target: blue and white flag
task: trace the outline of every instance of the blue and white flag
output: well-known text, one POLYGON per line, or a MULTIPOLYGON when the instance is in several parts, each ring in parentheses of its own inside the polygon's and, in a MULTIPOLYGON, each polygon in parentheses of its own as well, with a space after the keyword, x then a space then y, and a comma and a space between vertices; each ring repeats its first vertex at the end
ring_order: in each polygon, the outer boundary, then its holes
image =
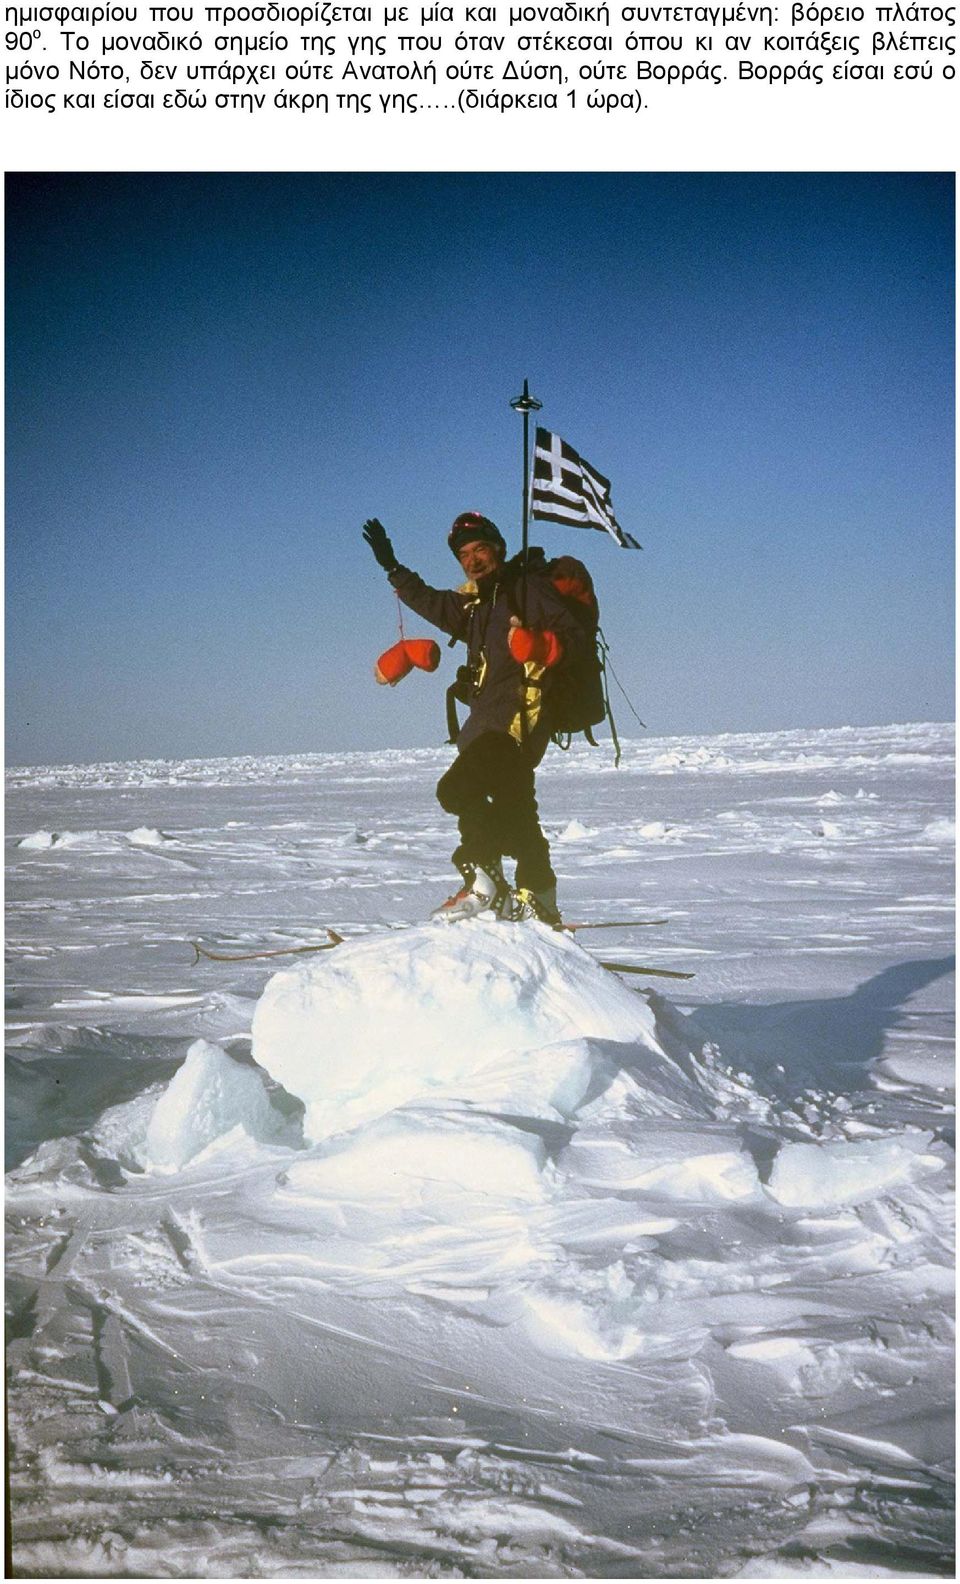
POLYGON ((602 530, 610 534, 621 547, 641 549, 639 543, 619 526, 612 506, 609 481, 588 464, 577 452, 557 435, 538 426, 536 433, 530 503, 531 517, 572 527, 602 530))

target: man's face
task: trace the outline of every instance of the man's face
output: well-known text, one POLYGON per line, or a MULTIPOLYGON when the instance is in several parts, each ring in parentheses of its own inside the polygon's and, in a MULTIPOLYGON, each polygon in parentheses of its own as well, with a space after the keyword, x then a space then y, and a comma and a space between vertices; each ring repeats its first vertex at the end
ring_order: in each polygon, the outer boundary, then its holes
POLYGON ((498 569, 501 563, 499 552, 495 546, 485 541, 471 541, 462 546, 458 554, 459 561, 468 578, 474 581, 480 580, 498 569))

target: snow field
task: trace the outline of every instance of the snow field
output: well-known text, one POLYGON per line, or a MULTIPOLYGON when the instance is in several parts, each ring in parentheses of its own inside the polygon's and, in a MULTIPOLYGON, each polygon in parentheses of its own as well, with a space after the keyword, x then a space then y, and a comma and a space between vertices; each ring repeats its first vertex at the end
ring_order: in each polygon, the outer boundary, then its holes
POLYGON ((590 749, 550 758, 539 782, 568 917, 669 918, 668 926, 569 939, 534 926, 419 924, 448 881, 449 831, 429 800, 446 756, 438 752, 58 768, 10 775, 11 950, 8 1085, 8 1306, 14 1536, 19 1570, 35 1576, 691 1577, 928 1576, 951 1572, 952 1225, 950 732, 920 726, 628 744, 622 773, 590 749), (191 965, 190 936, 205 934, 235 950, 324 939, 328 923, 350 937, 333 951, 286 961, 191 965), (689 985, 607 974, 586 951, 697 971, 689 985), (402 775, 405 807, 385 795, 402 775))

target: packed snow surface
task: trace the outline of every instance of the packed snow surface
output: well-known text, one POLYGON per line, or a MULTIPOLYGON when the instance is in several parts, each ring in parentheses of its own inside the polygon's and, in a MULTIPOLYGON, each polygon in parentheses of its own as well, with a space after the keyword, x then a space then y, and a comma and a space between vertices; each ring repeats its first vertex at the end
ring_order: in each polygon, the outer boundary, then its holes
POLYGON ((924 725, 626 743, 623 768, 586 747, 547 760, 538 783, 568 918, 634 924, 570 937, 533 924, 423 922, 448 887, 451 832, 431 797, 447 751, 14 769, 8 777, 8 1337, 14 1561, 21 1577, 897 1577, 951 1574, 952 732, 924 725), (315 954, 221 963, 192 959, 197 937, 235 954, 314 943, 315 954), (694 972, 690 981, 608 972, 596 958, 694 972))

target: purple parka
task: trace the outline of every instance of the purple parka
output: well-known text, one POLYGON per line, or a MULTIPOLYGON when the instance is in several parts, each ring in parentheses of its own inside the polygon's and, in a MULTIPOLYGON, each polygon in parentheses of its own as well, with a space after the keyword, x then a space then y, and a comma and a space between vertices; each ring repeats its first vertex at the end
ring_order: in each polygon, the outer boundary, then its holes
POLYGON ((520 614, 521 576, 516 563, 509 563, 479 585, 469 581, 457 590, 438 590, 427 585, 414 571, 399 565, 388 577, 402 602, 422 618, 467 645, 467 663, 481 679, 470 700, 470 712, 456 740, 459 752, 485 732, 505 733, 526 744, 526 751, 535 764, 542 758, 554 727, 550 724, 550 694, 554 673, 581 652, 586 641, 583 628, 567 607, 545 571, 527 572, 525 624, 535 630, 555 632, 564 649, 558 665, 547 670, 531 661, 523 665, 514 659, 507 645, 512 616, 520 614), (525 689, 527 718, 522 725, 520 712, 525 689))

